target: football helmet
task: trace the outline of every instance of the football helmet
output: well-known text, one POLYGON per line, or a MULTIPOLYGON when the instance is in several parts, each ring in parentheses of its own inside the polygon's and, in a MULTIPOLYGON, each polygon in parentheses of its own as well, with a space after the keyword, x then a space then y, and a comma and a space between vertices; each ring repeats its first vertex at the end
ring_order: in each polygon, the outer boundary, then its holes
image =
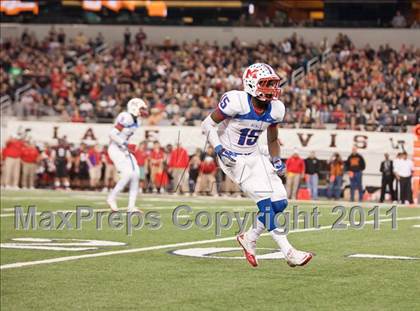
POLYGON ((139 116, 142 117, 146 117, 148 114, 148 109, 147 105, 142 99, 138 98, 133 98, 127 102, 127 111, 131 114, 137 117, 139 116))
POLYGON ((256 98, 263 101, 267 101, 275 99, 278 99, 281 93, 280 82, 281 82, 280 78, 276 73, 272 67, 264 63, 256 63, 251 65, 244 71, 242 78, 243 82, 244 91, 256 98))

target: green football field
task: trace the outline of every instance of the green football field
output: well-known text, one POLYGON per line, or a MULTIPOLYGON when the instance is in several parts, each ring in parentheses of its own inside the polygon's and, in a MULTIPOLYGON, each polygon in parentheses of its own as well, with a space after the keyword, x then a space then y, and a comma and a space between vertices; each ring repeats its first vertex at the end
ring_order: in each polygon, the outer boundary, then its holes
MULTIPOLYGON (((347 202, 291 202, 288 207, 290 223, 299 227, 290 231, 289 240, 297 248, 314 252, 316 256, 306 267, 290 268, 282 258, 270 236, 266 234, 258 241, 259 267, 254 269, 246 262, 234 238, 241 222, 249 219, 247 229, 253 220, 244 217, 257 210, 250 200, 242 198, 220 198, 159 195, 140 195, 138 205, 146 212, 143 227, 128 234, 127 216, 124 212, 111 222, 121 227, 113 228, 108 224, 109 216, 103 192, 29 191, 1 191, 1 310, 271 310, 420 310, 420 208, 398 207, 387 214, 392 205, 380 205, 375 216, 372 203, 351 209, 352 205, 347 202), (302 214, 297 223, 293 221, 293 205, 298 211, 310 213, 317 207, 320 214, 315 229, 312 215, 305 227, 302 214), (80 229, 76 228, 76 206, 94 209, 93 219, 81 222, 80 229), (332 231, 332 225, 340 216, 340 211, 332 212, 335 205, 345 205, 345 213, 339 223, 345 226, 350 223, 354 226, 332 231), (184 206, 177 218, 181 225, 193 220, 191 228, 184 230, 174 223, 172 217, 175 208, 183 205, 191 207, 191 213, 184 206), (222 225, 228 224, 227 212, 233 216, 231 228, 222 230, 217 236, 215 223, 219 217, 222 225), (21 229, 27 219, 28 206, 32 206, 35 228, 21 229), (15 206, 21 206, 21 216, 15 224, 15 206), (210 218, 211 223, 204 229, 193 222, 197 219, 203 227, 210 218), (68 217, 68 221, 60 225, 62 217, 68 217), (374 217, 379 228, 374 230, 374 217), (54 211, 48 215, 42 211, 54 211), (201 212, 202 218, 195 217, 201 212)), ((120 205, 127 205, 127 195, 121 195, 120 205)), ((133 217, 133 224, 137 226, 139 218, 133 217)))

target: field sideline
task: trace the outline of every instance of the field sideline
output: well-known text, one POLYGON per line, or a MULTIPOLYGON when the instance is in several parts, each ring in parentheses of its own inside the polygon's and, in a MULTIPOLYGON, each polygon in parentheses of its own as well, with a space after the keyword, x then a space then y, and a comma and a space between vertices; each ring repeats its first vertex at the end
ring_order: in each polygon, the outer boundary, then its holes
MULTIPOLYGON (((420 288, 420 248, 418 241, 420 230, 420 208, 397 207, 397 230, 391 230, 392 217, 385 212, 392 208, 390 204, 379 204, 379 230, 373 230, 373 216, 366 213, 376 204, 361 204, 367 220, 362 229, 330 230, 339 215, 332 212, 333 206, 345 205, 347 213, 342 223, 348 223, 351 204, 347 202, 290 202, 288 211, 295 205, 302 211, 311 212, 316 205, 320 208, 319 228, 304 229, 300 218, 299 228, 290 234, 290 241, 298 248, 315 252, 316 256, 307 267, 291 269, 283 260, 270 236, 264 235, 258 242, 259 254, 272 259, 260 260, 260 267, 252 269, 243 258, 234 238, 238 228, 238 221, 233 220, 231 229, 222 231, 221 236, 216 236, 214 225, 205 231, 194 225, 188 230, 181 230, 172 223, 172 212, 178 205, 189 205, 193 211, 189 214, 184 212, 180 220, 184 223, 202 211, 209 211, 214 221, 217 212, 225 211, 238 212, 243 217, 245 212, 255 211, 254 203, 247 199, 175 196, 140 195, 139 206, 146 212, 155 211, 159 213, 161 228, 155 231, 145 227, 131 235, 126 234, 124 217, 122 230, 111 229, 105 220, 102 230, 96 230, 94 222, 85 222, 80 230, 75 229, 75 218, 71 219, 72 229, 52 230, 14 230, 14 207, 19 205, 25 208, 35 204, 38 213, 45 211, 74 211, 77 205, 91 206, 95 211, 107 211, 103 193, 94 192, 28 191, 1 191, 1 310, 120 310, 274 310, 301 310, 417 310, 420 303, 418 292, 420 288), (383 255, 382 259, 347 257, 356 254, 360 256, 383 255)), ((122 195, 120 202, 123 207, 127 201, 127 195, 122 195)))

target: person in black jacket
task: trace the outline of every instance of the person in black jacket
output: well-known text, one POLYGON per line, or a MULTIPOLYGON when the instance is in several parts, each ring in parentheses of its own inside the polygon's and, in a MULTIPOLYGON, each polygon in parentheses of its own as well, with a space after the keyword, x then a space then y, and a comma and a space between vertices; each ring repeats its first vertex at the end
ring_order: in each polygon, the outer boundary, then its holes
POLYGON ((320 165, 320 161, 316 158, 315 153, 316 152, 312 151, 307 159, 305 159, 305 168, 306 178, 308 189, 309 189, 311 194, 311 198, 314 200, 318 200, 318 185, 319 177, 320 165))
POLYGON ((350 193, 351 201, 354 201, 354 195, 356 189, 359 193, 359 201, 361 202, 363 198, 362 172, 365 170, 365 161, 363 157, 357 152, 357 148, 353 146, 352 152, 349 156, 346 162, 346 169, 349 173, 350 181, 350 193))
POLYGON ((389 154, 385 152, 385 160, 381 162, 380 169, 380 171, 382 174, 381 188, 380 203, 384 202, 385 196, 386 191, 388 186, 390 196, 391 194, 392 201, 396 201, 395 194, 393 184, 394 179, 393 166, 393 161, 389 159, 389 154))

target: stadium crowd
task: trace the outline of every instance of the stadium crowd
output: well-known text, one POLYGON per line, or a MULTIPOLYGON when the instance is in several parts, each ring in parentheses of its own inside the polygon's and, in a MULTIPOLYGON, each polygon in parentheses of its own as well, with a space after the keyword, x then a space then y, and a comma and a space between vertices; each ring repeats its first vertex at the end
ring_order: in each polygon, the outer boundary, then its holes
MULTIPOLYGON (((14 190, 40 188, 72 190, 100 190, 107 192, 113 188, 119 177, 116 169, 107 152, 107 147, 96 144, 87 145, 84 141, 79 145, 68 143, 65 138, 58 139, 56 145, 36 144, 29 138, 18 136, 8 139, 1 153, 1 188, 14 190)), ((214 196, 221 195, 242 195, 238 186, 228 178, 218 166, 213 148, 210 146, 205 150, 198 148, 192 155, 180 144, 162 146, 158 141, 144 141, 133 148, 135 157, 140 170, 140 189, 145 193, 171 193, 214 196)), ((313 151, 305 160, 300 156, 297 149, 286 161, 286 174, 283 179, 289 199, 310 199, 317 200, 320 189, 325 189, 323 196, 337 200, 341 198, 362 201, 367 193, 362 181, 366 163, 355 147, 346 160, 342 159, 339 153, 335 153, 326 163, 318 159, 313 151), (344 175, 349 177, 349 191, 345 194, 344 175), (325 187, 320 187, 321 182, 325 187)), ((407 158, 407 153, 400 153, 394 161, 390 160, 389 155, 385 154, 385 159, 378 168, 382 175, 382 182, 380 202, 384 202, 386 193, 389 193, 389 200, 412 203, 411 177, 413 170, 413 162, 407 158)))
MULTIPOLYGON (((1 44, 0 55, 1 96, 8 95, 13 99, 17 88, 29 82, 31 88, 13 104, 14 114, 23 117, 53 116, 64 121, 83 122, 108 122, 120 112, 129 98, 134 96, 144 98, 151 106, 151 114, 146 123, 153 125, 196 125, 214 107, 222 94, 230 89, 241 89, 241 76, 244 68, 252 62, 265 62, 270 64, 284 77, 289 77, 292 71, 324 51, 330 46, 326 39, 316 44, 304 41, 295 34, 279 42, 260 42, 256 45, 249 45, 236 39, 227 47, 219 46, 214 43, 200 42, 176 44, 168 38, 158 46, 147 44, 147 35, 141 28, 133 35, 127 28, 121 44, 99 51, 104 42, 101 33, 94 39, 89 39, 82 33, 71 39, 66 38, 64 31, 51 28, 49 36, 40 40, 28 31, 24 31, 20 39, 4 39, 1 44)), ((288 110, 283 127, 324 128, 330 124, 339 129, 405 132, 408 126, 418 123, 420 119, 420 105, 419 68, 420 50, 412 46, 402 46, 398 51, 385 44, 376 50, 368 46, 356 48, 346 35, 340 34, 331 45, 331 57, 317 69, 308 73, 305 78, 284 89, 282 98, 288 110)))

